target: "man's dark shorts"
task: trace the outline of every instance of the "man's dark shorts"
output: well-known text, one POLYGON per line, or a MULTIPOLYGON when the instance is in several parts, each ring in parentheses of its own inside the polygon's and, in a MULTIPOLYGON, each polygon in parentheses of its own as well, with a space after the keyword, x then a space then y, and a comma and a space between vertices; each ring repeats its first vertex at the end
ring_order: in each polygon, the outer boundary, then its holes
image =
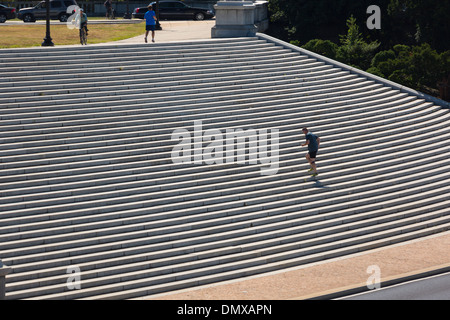
POLYGON ((307 152, 309 153, 310 158, 316 158, 317 152, 317 151, 312 152, 312 151, 307 152))
POLYGON ((146 25, 146 31, 155 31, 155 25, 146 25))

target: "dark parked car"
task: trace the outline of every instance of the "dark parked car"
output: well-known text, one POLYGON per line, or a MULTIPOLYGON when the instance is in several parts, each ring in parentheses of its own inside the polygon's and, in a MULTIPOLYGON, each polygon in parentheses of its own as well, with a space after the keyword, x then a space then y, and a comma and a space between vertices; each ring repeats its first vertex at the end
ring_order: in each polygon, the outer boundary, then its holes
POLYGON ((8 7, 4 5, 0 4, 0 23, 3 23, 7 20, 16 18, 16 9, 12 7, 8 7))
MULTIPOLYGON (((214 17, 214 13, 210 10, 202 8, 197 8, 189 6, 182 2, 178 1, 159 1, 159 20, 168 19, 190 19, 199 20, 210 19, 214 17)), ((148 11, 148 7, 138 7, 140 8, 135 8, 132 14, 132 18, 137 18, 144 19, 144 14, 148 11)), ((156 13, 157 8, 156 6, 156 2, 152 2, 153 9, 156 13)))
MULTIPOLYGON (((50 19, 57 19, 62 22, 66 22, 68 18, 72 13, 67 11, 68 7, 77 5, 77 2, 74 0, 50 0, 50 19)), ((18 18, 26 22, 34 22, 38 20, 46 19, 46 1, 42 1, 34 7, 20 9, 18 13, 18 18)))

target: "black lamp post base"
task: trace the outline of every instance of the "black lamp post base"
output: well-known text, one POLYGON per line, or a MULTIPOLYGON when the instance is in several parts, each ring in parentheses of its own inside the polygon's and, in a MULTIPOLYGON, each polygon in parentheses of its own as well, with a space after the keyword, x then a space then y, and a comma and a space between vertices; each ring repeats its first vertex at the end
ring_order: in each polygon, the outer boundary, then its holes
POLYGON ((41 46, 54 46, 54 43, 53 43, 51 38, 47 38, 47 36, 42 43, 41 46))

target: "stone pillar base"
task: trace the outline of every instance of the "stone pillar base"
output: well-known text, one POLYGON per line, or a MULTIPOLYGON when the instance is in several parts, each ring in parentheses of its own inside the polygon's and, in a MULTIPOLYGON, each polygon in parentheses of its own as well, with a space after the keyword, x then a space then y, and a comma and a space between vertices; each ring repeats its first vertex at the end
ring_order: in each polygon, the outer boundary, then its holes
POLYGON ((211 38, 237 37, 242 37, 255 36, 257 29, 254 23, 255 21, 255 6, 253 1, 220 1, 214 6, 216 14, 216 25, 211 30, 211 38))
POLYGON ((211 37, 214 38, 222 38, 245 37, 251 37, 256 35, 257 31, 257 27, 254 25, 249 26, 235 25, 219 26, 215 25, 211 30, 211 37))

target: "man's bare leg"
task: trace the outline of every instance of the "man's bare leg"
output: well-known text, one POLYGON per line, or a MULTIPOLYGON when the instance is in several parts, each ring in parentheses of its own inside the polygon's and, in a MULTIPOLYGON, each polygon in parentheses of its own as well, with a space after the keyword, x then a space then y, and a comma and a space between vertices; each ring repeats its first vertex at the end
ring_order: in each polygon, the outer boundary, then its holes
POLYGON ((308 152, 305 157, 306 157, 307 160, 310 165, 311 169, 310 171, 314 171, 315 174, 317 174, 317 167, 315 163, 315 158, 311 158, 308 152))

